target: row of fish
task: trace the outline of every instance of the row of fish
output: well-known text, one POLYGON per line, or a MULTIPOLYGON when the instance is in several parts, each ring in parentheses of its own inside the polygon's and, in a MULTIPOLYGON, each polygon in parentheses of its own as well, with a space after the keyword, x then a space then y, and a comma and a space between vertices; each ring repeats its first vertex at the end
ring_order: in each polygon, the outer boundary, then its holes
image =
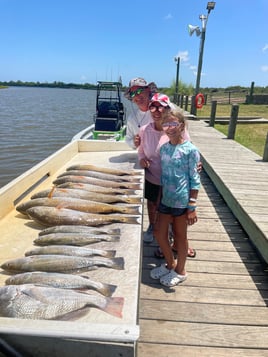
POLYGON ((87 276, 77 274, 102 267, 120 270, 124 269, 124 258, 115 256, 117 252, 113 249, 107 250, 89 247, 90 244, 100 242, 118 242, 120 238, 120 228, 106 228, 102 226, 115 222, 139 224, 141 198, 135 195, 135 190, 140 189, 140 179, 134 171, 127 172, 119 170, 98 167, 91 165, 77 165, 67 169, 65 173, 59 176, 54 182, 55 187, 51 190, 42 191, 33 196, 30 200, 17 206, 19 212, 48 227, 40 231, 34 242, 37 247, 26 252, 24 257, 7 261, 0 267, 6 272, 13 275, 6 280, 6 286, 0 288, 0 316, 36 319, 73 319, 79 317, 88 312, 88 307, 95 307, 115 316, 122 317, 124 298, 120 297, 111 297, 117 286, 92 280, 87 276), (91 294, 92 289, 97 293, 91 294))
POLYGON ((21 213, 27 215, 35 221, 43 225, 50 226, 66 224, 77 225, 99 226, 114 223, 119 223, 140 224, 141 204, 142 198, 134 194, 136 189, 141 190, 140 177, 132 175, 132 171, 123 174, 125 171, 108 169, 106 173, 98 172, 102 169, 91 165, 71 166, 53 182, 55 186, 51 189, 40 191, 33 195, 30 200, 19 205, 15 208, 21 213), (118 174, 113 174, 110 172, 118 172, 118 174), (86 170, 86 168, 91 168, 91 170, 86 170), (136 204, 132 207, 130 204, 136 204))

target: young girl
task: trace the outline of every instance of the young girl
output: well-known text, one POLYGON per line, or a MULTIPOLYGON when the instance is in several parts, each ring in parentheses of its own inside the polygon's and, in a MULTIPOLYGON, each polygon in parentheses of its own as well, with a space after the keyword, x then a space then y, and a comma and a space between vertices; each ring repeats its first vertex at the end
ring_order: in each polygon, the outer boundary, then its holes
POLYGON ((163 253, 166 263, 152 269, 150 274, 153 279, 160 279, 160 284, 170 287, 175 286, 187 278, 185 267, 188 249, 187 232, 187 224, 192 225, 197 221, 196 208, 196 203, 199 187, 200 189, 200 177, 197 169, 197 165, 200 160, 200 156, 198 150, 191 142, 184 139, 185 122, 183 114, 179 111, 172 110, 164 114, 162 123, 162 127, 169 139, 169 141, 161 146, 160 150, 161 162, 161 182, 162 190, 161 197, 158 209, 158 216, 157 221, 154 227, 154 234, 163 253), (175 259, 170 245, 168 239, 168 227, 171 222, 173 226, 174 240, 174 245, 177 250, 177 259, 175 259))

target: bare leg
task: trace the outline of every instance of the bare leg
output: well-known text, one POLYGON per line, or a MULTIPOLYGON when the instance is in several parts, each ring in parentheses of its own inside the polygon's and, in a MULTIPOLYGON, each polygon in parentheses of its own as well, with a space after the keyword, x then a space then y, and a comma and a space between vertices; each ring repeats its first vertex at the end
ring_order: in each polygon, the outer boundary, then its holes
POLYGON ((184 214, 184 215, 176 217, 174 217, 173 222, 174 240, 175 244, 174 244, 177 250, 177 255, 178 257, 177 264, 174 270, 179 274, 181 275, 185 275, 186 273, 185 266, 188 253, 187 227, 186 214, 184 214))

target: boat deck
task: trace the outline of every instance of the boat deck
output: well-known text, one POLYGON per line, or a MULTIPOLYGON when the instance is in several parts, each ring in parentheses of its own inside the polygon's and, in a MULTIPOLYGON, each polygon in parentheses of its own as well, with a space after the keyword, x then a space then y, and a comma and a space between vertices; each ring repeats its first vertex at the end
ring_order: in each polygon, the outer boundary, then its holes
MULTIPOLYGON (((268 188, 260 183, 264 176, 268 174, 268 163, 263 163, 258 156, 223 136, 204 122, 190 122, 190 132, 194 143, 200 148, 204 169, 201 175, 202 186, 200 192, 198 202, 199 222, 189 228, 189 244, 197 250, 196 259, 188 258, 187 265, 188 279, 179 286, 168 290, 149 277, 150 269, 162 261, 153 257, 156 243, 144 245, 139 310, 140 337, 138 342, 137 357, 145 357, 155 355, 160 357, 191 356, 268 356, 268 275, 267 264, 262 260, 251 242, 253 232, 263 238, 263 250, 268 248, 264 244, 267 237, 267 211, 265 207, 268 201, 268 188), (247 214, 257 218, 253 224, 247 214), (253 192, 248 192, 255 181, 253 198, 253 192), (238 216, 243 225, 238 221, 233 212, 238 216), (251 197, 255 204, 250 204, 251 197), (244 182, 248 182, 248 189, 244 182), (231 212, 230 207, 234 207, 231 212)), ((144 230, 146 230, 149 218, 145 215, 144 220, 144 230)))

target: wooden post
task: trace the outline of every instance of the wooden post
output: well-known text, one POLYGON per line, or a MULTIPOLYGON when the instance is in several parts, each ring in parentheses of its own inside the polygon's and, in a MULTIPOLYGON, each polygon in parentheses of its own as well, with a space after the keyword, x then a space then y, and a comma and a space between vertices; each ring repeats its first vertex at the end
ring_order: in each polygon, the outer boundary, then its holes
POLYGON ((209 125, 210 126, 214 127, 216 114, 217 102, 218 101, 212 101, 211 106, 211 111, 209 125))
POLYGON ((233 104, 232 107, 230 120, 228 130, 228 134, 227 138, 230 139, 234 139, 235 137, 236 126, 237 122, 239 107, 237 104, 233 104))
POLYGON ((189 110, 188 109, 188 106, 189 96, 187 95, 185 99, 185 111, 189 110))
POLYGON ((265 144, 263 156, 263 161, 268 162, 268 131, 267 133, 266 142, 265 144))

